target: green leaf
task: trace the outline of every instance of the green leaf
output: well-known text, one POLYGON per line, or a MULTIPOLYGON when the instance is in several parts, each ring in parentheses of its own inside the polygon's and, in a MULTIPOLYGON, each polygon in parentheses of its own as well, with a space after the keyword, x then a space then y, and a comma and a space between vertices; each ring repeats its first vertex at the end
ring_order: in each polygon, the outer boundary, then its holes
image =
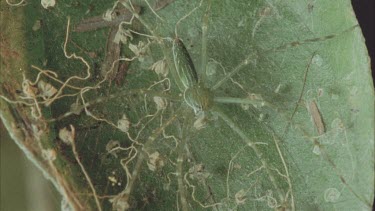
MULTIPOLYGON (((132 1, 142 9, 131 24, 124 24, 124 29, 134 37, 121 47, 121 57, 134 58, 128 62, 120 61, 120 72, 115 79, 104 79, 101 68, 106 56, 108 28, 87 32, 69 31, 69 38, 65 43, 67 22, 70 16, 70 29, 74 28, 82 19, 103 14, 113 6, 113 2, 91 1, 58 1, 55 7, 46 10, 38 3, 30 3, 22 8, 7 8, 11 11, 21 11, 25 15, 23 29, 25 48, 26 78, 34 81, 39 70, 28 66, 34 65, 41 69, 54 71, 65 86, 45 74, 40 79, 62 90, 61 97, 46 105, 41 97, 36 97, 42 112, 42 118, 37 119, 30 114, 33 100, 20 98, 22 94, 13 93, 6 89, 10 79, 17 81, 13 89, 21 89, 22 77, 8 74, 1 79, 3 96, 30 103, 20 112, 19 104, 1 104, 1 116, 12 134, 16 132, 9 125, 27 119, 42 129, 28 131, 35 148, 26 147, 25 152, 33 151, 37 161, 50 176, 72 207, 96 210, 98 205, 104 210, 127 208, 137 210, 201 210, 205 209, 224 210, 267 210, 271 209, 300 210, 371 210, 374 190, 374 143, 374 93, 366 47, 349 1, 244 1, 174 1, 160 10, 152 11, 148 5, 167 1, 151 1, 132 1), (177 36, 183 42, 199 75, 199 87, 194 86, 195 93, 187 101, 185 90, 181 90, 181 76, 176 73, 175 66, 188 58, 172 56, 173 41, 177 36), (40 154, 49 150, 57 152, 56 160, 46 160, 40 154), (151 66, 170 70, 166 77, 151 70, 151 66), (207 110, 192 109, 192 103, 209 105, 207 110), (41 20, 41 30, 32 31, 36 20, 41 20), (76 102, 81 110, 72 110, 72 105, 76 102), (203 85, 211 90, 204 93, 203 85), (210 105, 209 97, 215 101, 210 105), (207 32, 201 27, 207 25, 207 32), (38 141, 35 134, 41 134, 38 141)), ((3 64, 1 72, 10 71, 3 64)), ((17 15, 10 11, 8 18, 17 15)))

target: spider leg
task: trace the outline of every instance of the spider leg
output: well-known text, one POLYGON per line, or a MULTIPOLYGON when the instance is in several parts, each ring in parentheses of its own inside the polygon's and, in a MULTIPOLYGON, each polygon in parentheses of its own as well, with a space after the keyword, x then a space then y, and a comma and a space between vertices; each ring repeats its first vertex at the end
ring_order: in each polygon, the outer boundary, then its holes
POLYGON ((175 26, 175 36, 178 37, 178 27, 181 22, 187 18, 196 11, 196 10, 202 6, 203 0, 201 0, 198 6, 193 9, 188 13, 184 16, 178 20, 175 26))
MULTIPOLYGON (((260 53, 264 54, 296 47, 303 45, 306 45, 311 43, 320 42, 332 39, 336 37, 347 33, 353 31, 356 27, 357 29, 358 25, 355 25, 341 32, 334 34, 324 36, 315 38, 307 39, 300 41, 295 41, 285 44, 283 44, 277 47, 261 51, 260 53)), ((210 89, 214 90, 218 89, 222 85, 227 82, 230 78, 236 74, 251 62, 251 60, 257 58, 257 52, 253 52, 249 54, 242 60, 242 61, 227 74, 210 89)))
POLYGON ((268 176, 268 178, 275 189, 279 198, 280 202, 284 202, 285 198, 284 196, 285 194, 284 192, 279 186, 274 175, 271 170, 270 164, 265 159, 263 154, 257 146, 255 141, 251 140, 247 134, 227 115, 220 109, 218 107, 214 107, 211 111, 213 114, 218 116, 245 142, 247 146, 251 147, 262 164, 262 165, 265 169, 268 176))
POLYGON ((207 64, 207 35, 209 23, 209 18, 211 6, 211 0, 208 0, 208 5, 207 5, 205 13, 202 19, 202 37, 201 56, 201 68, 199 76, 199 80, 204 82, 205 80, 207 64))

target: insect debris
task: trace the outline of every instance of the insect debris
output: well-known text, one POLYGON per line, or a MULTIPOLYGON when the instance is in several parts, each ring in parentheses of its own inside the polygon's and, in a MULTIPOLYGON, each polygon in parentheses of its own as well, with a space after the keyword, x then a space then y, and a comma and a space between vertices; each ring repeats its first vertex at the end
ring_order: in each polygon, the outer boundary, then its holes
POLYGON ((103 78, 107 77, 110 82, 116 79, 116 84, 119 85, 125 76, 130 62, 120 62, 122 44, 120 40, 116 40, 122 23, 131 23, 133 16, 133 12, 138 13, 141 11, 141 7, 137 6, 134 6, 134 11, 130 12, 127 8, 117 8, 113 10, 108 10, 106 14, 85 19, 84 19, 74 27, 73 32, 85 32, 94 31, 99 29, 108 27, 110 28, 106 44, 105 56, 104 60, 101 65, 100 74, 103 78), (111 16, 106 18, 106 15, 111 16))
MULTIPOLYGON (((73 29, 73 32, 88 32, 108 27, 118 27, 121 22, 128 22, 132 19, 133 15, 133 13, 129 11, 129 10, 125 8, 120 8, 122 9, 115 9, 114 11, 110 11, 110 16, 115 16, 110 20, 105 20, 102 15, 92 17, 84 19, 77 24, 73 29)), ((141 11, 141 7, 137 6, 134 6, 134 10, 137 14, 141 11)))
POLYGON ((309 112, 311 116, 311 118, 317 131, 319 135, 323 135, 325 132, 325 124, 324 124, 322 116, 314 99, 313 101, 309 102, 308 103, 307 107, 309 112))

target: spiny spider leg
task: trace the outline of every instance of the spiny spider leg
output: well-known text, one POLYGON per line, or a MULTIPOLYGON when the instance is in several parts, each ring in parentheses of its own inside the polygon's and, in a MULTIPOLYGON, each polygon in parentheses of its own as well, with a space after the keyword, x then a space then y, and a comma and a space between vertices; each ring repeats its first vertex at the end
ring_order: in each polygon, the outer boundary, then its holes
POLYGON ((207 35, 209 23, 209 15, 211 7, 211 0, 207 0, 208 4, 204 15, 202 19, 202 37, 201 56, 201 64, 199 76, 200 81, 206 81, 206 75, 207 61, 208 63, 207 56, 207 35))
POLYGON ((178 37, 178 31, 177 33, 178 27, 178 26, 181 22, 187 18, 192 14, 200 7, 202 6, 203 0, 201 0, 198 6, 194 8, 188 13, 184 16, 178 20, 175 26, 175 36, 178 37))
POLYGON ((178 155, 177 160, 177 168, 176 173, 177 177, 178 189, 178 193, 180 197, 181 205, 183 211, 187 211, 189 206, 188 207, 186 188, 184 184, 183 165, 186 156, 185 153, 187 143, 188 135, 187 131, 191 130, 190 129, 189 126, 189 122, 192 122, 192 118, 194 115, 191 111, 191 109, 185 109, 188 110, 190 114, 185 114, 185 118, 183 122, 182 135, 180 143, 178 143, 178 147, 177 152, 178 155))
POLYGON ((246 145, 250 146, 254 151, 256 155, 262 164, 263 167, 265 168, 268 175, 269 179, 277 192, 279 198, 281 202, 284 202, 285 198, 284 197, 285 193, 284 192, 278 185, 275 178, 274 174, 273 174, 269 165, 265 158, 263 157, 263 153, 259 150, 254 141, 250 139, 240 127, 227 115, 222 110, 215 106, 215 107, 211 109, 211 113, 220 117, 235 133, 242 138, 243 141, 245 141, 246 145))
MULTIPOLYGON (((324 41, 332 39, 340 35, 342 35, 353 30, 359 26, 355 25, 339 33, 329 35, 321 37, 302 40, 303 41, 295 41, 285 44, 279 46, 271 49, 269 49, 259 52, 260 53, 264 54, 273 52, 299 46, 316 42, 324 41)), ((212 87, 212 90, 216 90, 218 88, 223 84, 229 80, 233 76, 237 73, 244 67, 250 63, 251 59, 252 59, 256 58, 258 54, 255 53, 257 52, 253 52, 246 56, 244 60, 243 60, 226 75, 212 87)))
MULTIPOLYGON (((299 125, 293 122, 293 117, 298 107, 304 92, 307 74, 312 61, 314 54, 310 59, 305 72, 303 80, 304 81, 301 92, 294 109, 292 115, 288 116, 288 114, 281 110, 271 103, 266 101, 262 99, 236 98, 230 97, 215 97, 213 102, 228 104, 248 104, 253 106, 257 108, 264 106, 270 108, 274 111, 278 113, 288 124, 286 126, 282 135, 283 136, 285 135, 289 126, 291 126, 304 136, 306 140, 310 141, 315 147, 318 147, 321 152, 321 157, 328 162, 334 171, 334 173, 338 176, 340 180, 349 191, 356 197, 360 200, 367 205, 372 204, 358 194, 348 183, 338 168, 336 164, 326 151, 324 147, 317 139, 312 137, 306 130, 299 125)), ((325 36, 330 38, 334 38, 331 36, 325 36)), ((309 40, 317 40, 318 38, 314 39, 309 40)), ((273 131, 272 134, 276 134, 273 131)), ((345 32, 349 30, 343 31, 345 32)))

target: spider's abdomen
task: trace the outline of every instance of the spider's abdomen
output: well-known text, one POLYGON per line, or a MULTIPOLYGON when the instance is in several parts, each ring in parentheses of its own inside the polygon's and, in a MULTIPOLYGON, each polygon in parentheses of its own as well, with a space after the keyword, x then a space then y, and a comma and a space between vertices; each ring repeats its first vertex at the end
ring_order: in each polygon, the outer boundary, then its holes
POLYGON ((178 80, 177 84, 178 84, 181 91, 184 91, 190 87, 198 83, 198 75, 196 71, 192 60, 185 46, 182 41, 178 38, 176 38, 173 43, 173 46, 172 50, 173 56, 176 72, 176 80, 178 80))

